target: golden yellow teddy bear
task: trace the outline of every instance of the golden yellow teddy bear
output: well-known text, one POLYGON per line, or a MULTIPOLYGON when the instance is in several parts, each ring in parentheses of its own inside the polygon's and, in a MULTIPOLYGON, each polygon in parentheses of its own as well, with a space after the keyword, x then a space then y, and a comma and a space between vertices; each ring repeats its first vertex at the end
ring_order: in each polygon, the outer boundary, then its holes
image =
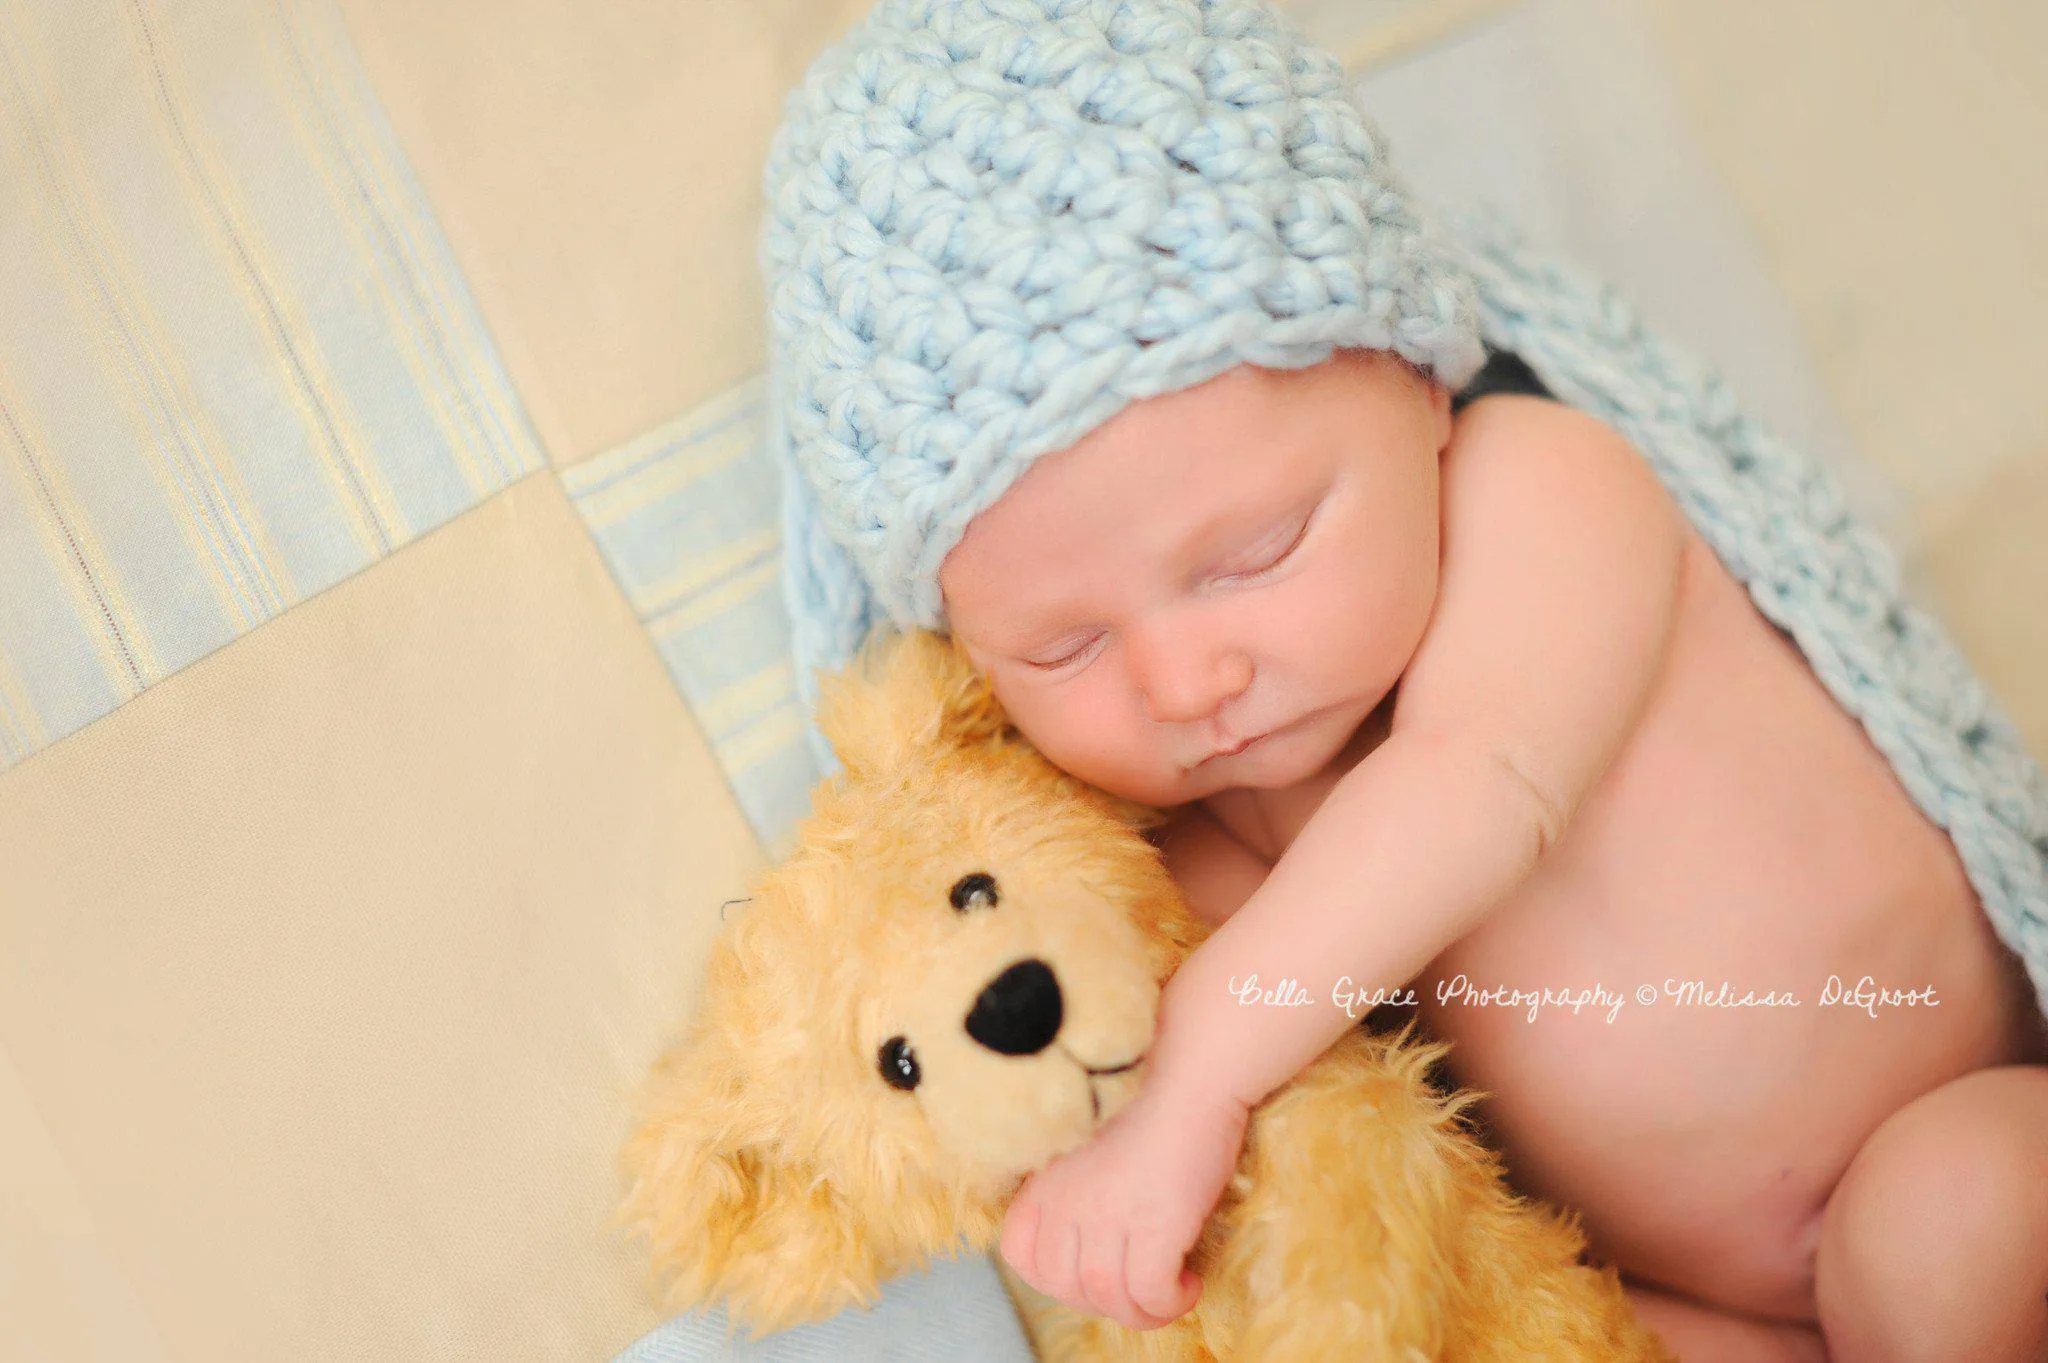
MULTIPOLYGON (((1143 834, 1162 817, 1065 777, 1014 732, 971 665, 940 636, 916 633, 883 638, 828 687, 819 719, 846 771, 820 788, 793 852, 733 914, 710 957, 695 1018, 647 1083, 623 1157, 629 1184, 620 1219, 646 1241, 669 1310, 725 1305, 734 1324, 759 1334, 874 1301, 882 1281, 946 1255, 994 1247, 1008 1200, 1028 1173, 1087 1140, 1140 1084, 1161 985, 1204 934, 1143 834)), ((1240 1168, 1188 1263, 1204 1282, 1198 1305, 1180 1319, 1146 1333, 1062 1308, 1002 1269, 1042 1359, 1464 1361, 1669 1359, 1633 1316, 1614 1272, 1581 1264, 1582 1238, 1573 1219, 1518 1197, 1458 1115, 1472 1097, 1445 1098, 1427 1080, 1444 1047, 1354 1029, 1253 1112, 1240 1168)))

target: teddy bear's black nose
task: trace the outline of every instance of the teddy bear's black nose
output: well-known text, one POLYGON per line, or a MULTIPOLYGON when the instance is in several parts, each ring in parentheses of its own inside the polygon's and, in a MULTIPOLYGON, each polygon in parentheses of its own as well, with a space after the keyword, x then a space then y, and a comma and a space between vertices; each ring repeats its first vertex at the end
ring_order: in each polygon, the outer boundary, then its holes
POLYGON ((1061 991, 1053 971, 1041 959, 1023 959, 1007 968, 983 989, 965 1021, 966 1032, 982 1045, 998 1053, 1008 1055, 1033 1055, 1049 1044, 1061 1028, 1063 1009, 1061 991))

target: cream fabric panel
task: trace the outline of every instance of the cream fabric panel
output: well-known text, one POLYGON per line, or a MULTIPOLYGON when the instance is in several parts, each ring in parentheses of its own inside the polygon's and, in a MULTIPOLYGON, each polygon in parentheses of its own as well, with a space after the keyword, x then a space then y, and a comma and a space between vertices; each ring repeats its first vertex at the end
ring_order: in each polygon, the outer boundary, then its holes
POLYGON ((0 1360, 92 1360, 96 1363, 166 1363, 168 1356, 135 1296, 128 1277, 110 1257, 76 1185, 4 1052, 0 1052, 0 1360))
POLYGON ((785 94, 815 52, 868 8, 868 0, 497 0, 487 3, 421 3, 417 0, 342 0, 341 8, 364 66, 460 260, 550 457, 562 465, 594 456, 731 387, 761 362, 765 308, 754 264, 761 164, 785 94))
POLYGON ((561 1360, 608 1357, 650 1326, 635 1254, 606 1228, 624 1100, 680 1014, 722 901, 745 891, 761 855, 667 676, 552 476, 538 475, 190 668, 11 773, 0 794, 0 1200, 14 1300, 0 1299, 0 1352, 40 1360, 561 1360))

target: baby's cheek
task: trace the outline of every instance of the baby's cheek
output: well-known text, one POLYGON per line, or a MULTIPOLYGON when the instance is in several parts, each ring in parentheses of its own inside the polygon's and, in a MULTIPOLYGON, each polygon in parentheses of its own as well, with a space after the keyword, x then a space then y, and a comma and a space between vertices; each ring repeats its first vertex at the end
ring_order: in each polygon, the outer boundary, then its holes
POLYGON ((1038 688, 1004 688, 1000 684, 994 689, 1009 721, 1035 748, 1064 767, 1063 757, 1071 753, 1088 751, 1092 746, 1083 726, 1079 725, 1071 701, 1038 688))
POLYGON ((1085 687, 1071 682, 1058 697, 1028 696, 1008 712, 1021 734, 1060 768, 1079 778, 1125 798, 1147 802, 1170 801, 1179 786, 1180 767, 1160 751, 1150 727, 1096 691, 1100 682, 1085 687))
POLYGON ((1293 623, 1289 638, 1314 642, 1314 659, 1355 682, 1396 677, 1404 670, 1426 630, 1435 602, 1436 577, 1432 565, 1410 557, 1386 555, 1384 561, 1347 565, 1353 571, 1333 573, 1313 600, 1305 603, 1304 619, 1293 623))

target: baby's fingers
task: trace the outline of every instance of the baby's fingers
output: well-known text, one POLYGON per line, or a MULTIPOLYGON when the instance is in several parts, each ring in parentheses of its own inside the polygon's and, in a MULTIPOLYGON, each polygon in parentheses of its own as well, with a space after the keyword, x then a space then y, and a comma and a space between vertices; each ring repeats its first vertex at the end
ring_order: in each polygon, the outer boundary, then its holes
POLYGON ((1076 1310, 1089 1310, 1087 1299, 1080 1285, 1078 1267, 1080 1244, 1079 1229, 1070 1218, 1053 1215, 1040 1224, 1028 1267, 1017 1265, 1021 1276, 1036 1290, 1076 1310))
POLYGON ((1134 1330, 1152 1329, 1165 1322, 1134 1305, 1127 1286, 1127 1239, 1120 1231, 1084 1239, 1079 1266, 1080 1284, 1089 1309, 1134 1330))
POLYGON ((999 1251, 1010 1267, 1032 1287, 1044 1293, 1045 1289, 1038 1281, 1035 1259, 1042 1216, 1041 1210, 1035 1200, 1020 1195, 1007 1210, 999 1240, 999 1251))
POLYGON ((1173 1238, 1140 1231, 1132 1234, 1127 1258, 1129 1291, 1134 1307, 1150 1318, 1149 1323, 1138 1328, 1150 1328, 1177 1319, 1191 1309, 1199 1298, 1201 1285, 1200 1277, 1184 1268, 1185 1252, 1173 1238))

